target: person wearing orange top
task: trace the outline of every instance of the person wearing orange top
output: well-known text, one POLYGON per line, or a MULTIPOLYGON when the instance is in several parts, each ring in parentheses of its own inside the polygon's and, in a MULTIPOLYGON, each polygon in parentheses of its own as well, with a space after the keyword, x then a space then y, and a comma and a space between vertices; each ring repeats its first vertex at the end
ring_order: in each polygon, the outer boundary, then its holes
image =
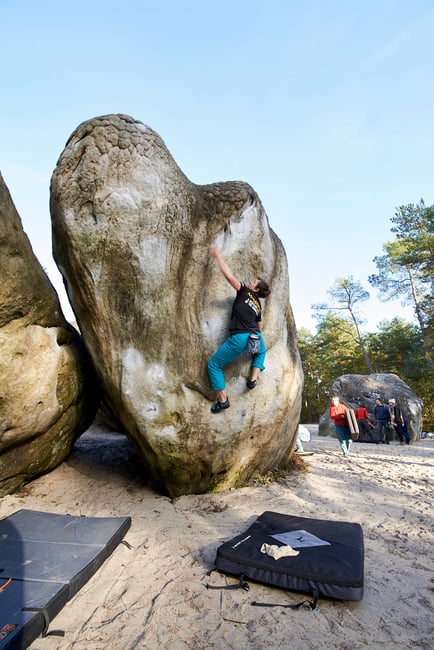
POLYGON ((345 457, 348 456, 352 442, 346 416, 347 406, 341 403, 339 397, 334 396, 329 411, 330 418, 334 421, 336 432, 338 438, 345 457))
POLYGON ((361 406, 355 410, 355 416, 357 420, 361 437, 360 442, 367 441, 368 436, 370 441, 375 442, 371 429, 369 425, 369 416, 368 412, 366 408, 361 406))

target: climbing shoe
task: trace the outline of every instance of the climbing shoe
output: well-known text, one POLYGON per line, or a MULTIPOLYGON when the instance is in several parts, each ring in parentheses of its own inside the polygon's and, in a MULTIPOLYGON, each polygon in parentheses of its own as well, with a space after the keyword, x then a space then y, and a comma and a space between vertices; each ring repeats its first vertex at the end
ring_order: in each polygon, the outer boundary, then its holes
POLYGON ((228 399, 227 398, 225 402, 216 401, 218 402, 211 407, 211 412, 216 413, 220 412, 221 411, 230 407, 230 403, 228 399))
POLYGON ((257 383, 256 380, 248 380, 246 383, 248 389, 252 389, 256 387, 257 383))

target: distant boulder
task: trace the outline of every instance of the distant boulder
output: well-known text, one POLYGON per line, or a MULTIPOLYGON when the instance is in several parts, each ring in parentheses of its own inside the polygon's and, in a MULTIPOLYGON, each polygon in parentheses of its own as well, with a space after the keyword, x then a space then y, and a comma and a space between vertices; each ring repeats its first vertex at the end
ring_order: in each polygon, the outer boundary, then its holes
POLYGON ((92 421, 97 405, 93 380, 88 379, 89 367, 86 362, 79 335, 66 321, 62 315, 56 293, 35 256, 4 181, 0 173, 0 436, 0 496, 15 490, 32 478, 55 467, 68 455, 75 440, 92 421))
POLYGON ((87 348, 104 391, 104 403, 140 451, 145 464, 162 489, 172 496, 208 491, 238 484, 257 471, 283 466, 291 452, 299 418, 303 377, 296 339, 296 330, 289 301, 289 283, 286 256, 281 242, 269 226, 267 216, 255 191, 248 184, 237 181, 199 186, 191 182, 179 168, 159 135, 144 124, 126 115, 109 115, 85 121, 71 135, 58 161, 51 183, 51 208, 54 253, 87 348), (268 349, 266 368, 254 390, 245 389, 249 363, 247 356, 229 365, 225 371, 232 408, 216 416, 209 411, 214 395, 210 389, 206 368, 208 359, 226 336, 234 292, 208 254, 211 242, 219 245, 227 262, 241 281, 261 276, 271 283, 272 294, 264 303, 264 335, 268 349))
MULTIPOLYGON (((423 401, 415 395, 413 391, 395 374, 378 373, 366 375, 344 375, 334 381, 330 394, 338 396, 341 402, 351 408, 356 409, 360 406, 364 406, 368 411, 370 419, 374 419, 373 413, 376 399, 381 398, 386 406, 389 399, 394 398, 401 408, 408 427, 409 434, 413 440, 419 439, 422 431, 423 409, 423 401)), ((336 435, 334 424, 330 417, 328 409, 321 417, 319 424, 319 435, 336 435)))

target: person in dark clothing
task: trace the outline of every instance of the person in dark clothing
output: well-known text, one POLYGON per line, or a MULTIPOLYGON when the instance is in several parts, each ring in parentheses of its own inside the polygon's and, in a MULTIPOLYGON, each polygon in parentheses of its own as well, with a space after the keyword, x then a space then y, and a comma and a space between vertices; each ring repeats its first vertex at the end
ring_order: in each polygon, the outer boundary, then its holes
POLYGON ((389 407, 390 421, 394 429, 401 444, 410 444, 410 438, 404 419, 400 406, 397 404, 395 399, 391 398, 388 403, 389 403, 389 407))
POLYGON ((209 252, 216 260, 221 272, 237 293, 233 304, 229 331, 230 335, 214 354, 208 362, 208 371, 211 387, 217 394, 217 402, 210 408, 214 414, 230 407, 230 403, 226 391, 226 385, 222 369, 225 365, 234 360, 246 350, 250 334, 254 334, 259 337, 260 347, 259 353, 253 354, 249 378, 246 385, 250 389, 255 388, 259 374, 264 368, 264 362, 266 354, 266 347, 262 335, 262 307, 259 298, 267 298, 271 293, 268 284, 260 278, 251 281, 246 285, 237 280, 224 260, 218 247, 212 245, 209 252))
POLYGON ((377 398, 375 402, 374 411, 374 415, 376 427, 377 442, 381 443, 390 444, 389 429, 390 417, 390 413, 388 407, 384 405, 381 398, 377 398), (384 433, 385 441, 383 438, 383 432, 384 433))
POLYGON ((369 425, 369 415, 367 409, 361 406, 355 410, 355 416, 357 420, 359 428, 359 433, 361 434, 360 441, 367 441, 368 437, 371 442, 375 440, 369 425))

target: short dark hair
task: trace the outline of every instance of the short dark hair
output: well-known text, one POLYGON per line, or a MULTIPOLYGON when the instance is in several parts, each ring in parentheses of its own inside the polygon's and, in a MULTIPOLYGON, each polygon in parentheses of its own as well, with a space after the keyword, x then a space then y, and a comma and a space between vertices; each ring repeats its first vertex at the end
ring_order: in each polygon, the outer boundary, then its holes
POLYGON ((262 298, 266 298, 270 295, 271 291, 268 284, 263 279, 259 278, 258 279, 259 281, 257 285, 257 292, 259 297, 262 298))

